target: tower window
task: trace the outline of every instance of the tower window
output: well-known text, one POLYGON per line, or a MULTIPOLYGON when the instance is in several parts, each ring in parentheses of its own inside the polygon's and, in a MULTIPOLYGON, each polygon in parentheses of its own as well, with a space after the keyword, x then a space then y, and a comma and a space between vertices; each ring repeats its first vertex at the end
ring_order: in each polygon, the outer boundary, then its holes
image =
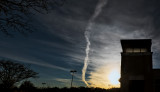
POLYGON ((126 48, 126 51, 124 52, 132 53, 133 52, 133 48, 126 48))
POLYGON ((135 53, 141 52, 140 48, 134 48, 133 51, 135 53))
POLYGON ((127 53, 140 53, 147 52, 147 49, 145 48, 126 48, 125 51, 127 53))
POLYGON ((141 48, 141 52, 147 52, 147 49, 145 48, 141 48))

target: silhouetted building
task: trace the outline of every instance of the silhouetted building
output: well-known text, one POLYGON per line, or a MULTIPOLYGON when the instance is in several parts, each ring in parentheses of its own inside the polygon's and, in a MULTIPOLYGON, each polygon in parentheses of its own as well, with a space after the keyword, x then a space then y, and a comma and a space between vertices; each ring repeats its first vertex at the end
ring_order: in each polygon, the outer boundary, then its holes
POLYGON ((121 86, 121 92, 160 92, 160 70, 158 69, 153 69, 152 64, 152 60, 151 43, 152 45, 151 39, 128 39, 124 40, 121 40, 122 50, 123 50, 121 54, 121 80, 120 78, 121 86))

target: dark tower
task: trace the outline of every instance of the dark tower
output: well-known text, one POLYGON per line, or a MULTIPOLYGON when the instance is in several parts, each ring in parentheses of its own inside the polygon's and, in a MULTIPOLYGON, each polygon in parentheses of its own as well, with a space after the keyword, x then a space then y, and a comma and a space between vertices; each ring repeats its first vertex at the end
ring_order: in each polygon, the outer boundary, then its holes
POLYGON ((153 81, 152 74, 153 76, 152 67, 152 60, 151 43, 151 39, 129 39, 125 40, 121 40, 122 49, 121 58, 121 80, 120 78, 121 86, 121 92, 153 92, 153 81))

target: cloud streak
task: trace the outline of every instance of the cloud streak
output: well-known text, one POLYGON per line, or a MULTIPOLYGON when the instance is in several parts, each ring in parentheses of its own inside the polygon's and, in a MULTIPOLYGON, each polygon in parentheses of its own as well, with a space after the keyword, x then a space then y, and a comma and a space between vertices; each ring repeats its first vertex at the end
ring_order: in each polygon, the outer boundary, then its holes
POLYGON ((85 79, 85 75, 87 68, 89 59, 89 55, 90 47, 91 44, 89 38, 90 40, 90 32, 95 19, 97 18, 95 17, 99 17, 98 16, 102 10, 103 7, 107 4, 107 0, 99 0, 99 1, 94 12, 94 13, 89 20, 88 26, 86 27, 84 35, 87 43, 86 50, 85 49, 86 53, 86 56, 84 60, 84 65, 82 69, 82 81, 84 81, 84 82, 88 87, 89 85, 85 79))
POLYGON ((29 59, 22 56, 15 55, 11 55, 7 54, 7 55, 3 53, 4 54, 0 54, 2 56, 0 57, 6 58, 12 60, 19 61, 17 62, 22 62, 30 64, 32 64, 40 66, 49 68, 56 69, 64 71, 68 71, 67 72, 71 70, 69 69, 58 66, 47 63, 37 59, 35 59, 31 57, 29 57, 29 59))

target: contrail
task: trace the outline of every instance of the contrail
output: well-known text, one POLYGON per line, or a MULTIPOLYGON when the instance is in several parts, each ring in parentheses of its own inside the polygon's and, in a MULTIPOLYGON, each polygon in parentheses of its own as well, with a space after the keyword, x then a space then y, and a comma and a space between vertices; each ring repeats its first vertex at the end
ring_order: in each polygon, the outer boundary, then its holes
POLYGON ((85 76, 88 64, 89 58, 90 44, 91 46, 90 39, 90 32, 94 21, 100 13, 101 12, 103 7, 106 5, 108 0, 99 0, 94 12, 94 13, 89 20, 87 27, 86 27, 84 35, 87 43, 85 51, 86 51, 86 56, 84 60, 84 65, 82 71, 82 81, 84 81, 84 83, 88 86, 89 86, 86 80, 85 81, 85 76))

